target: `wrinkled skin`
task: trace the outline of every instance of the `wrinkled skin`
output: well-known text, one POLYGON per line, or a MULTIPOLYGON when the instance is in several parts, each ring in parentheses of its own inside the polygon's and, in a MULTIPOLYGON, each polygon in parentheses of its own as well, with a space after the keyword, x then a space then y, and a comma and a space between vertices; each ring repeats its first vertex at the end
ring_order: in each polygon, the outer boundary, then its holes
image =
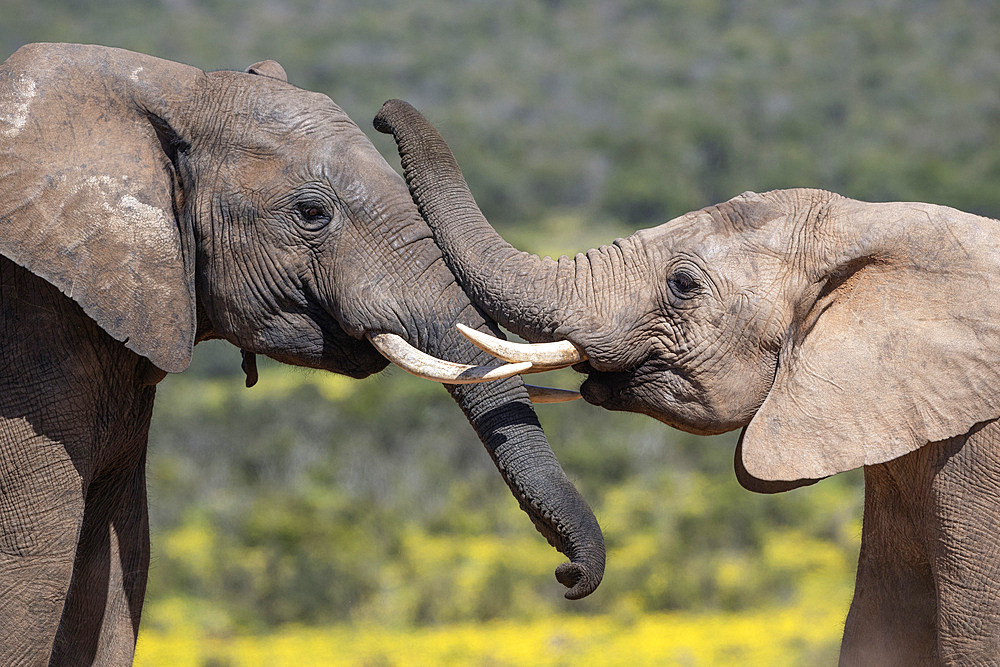
MULTIPOLYGON (((69 45, 32 45, 21 49, 0 67, 0 638, 0 664, 129 664, 133 655, 149 561, 144 465, 147 435, 156 382, 187 367, 195 342, 220 337, 243 349, 249 378, 254 354, 361 378, 388 364, 364 337, 394 332, 426 352, 470 363, 487 359, 450 330, 460 321, 485 330, 490 327, 455 282, 399 176, 384 162, 356 125, 326 97, 290 86, 276 62, 257 63, 249 72, 210 72, 115 49, 69 45)), ((556 572, 573 598, 593 591, 604 569, 603 541, 592 513, 566 478, 544 439, 520 379, 450 389, 525 511, 548 541, 571 557, 556 572)))
POLYGON ((865 516, 855 596, 846 624, 841 660, 843 664, 904 665, 945 663, 996 664, 1000 645, 1000 449, 1000 222, 940 206, 918 203, 864 203, 823 191, 800 189, 742 195, 571 258, 545 259, 518 251, 503 241, 482 217, 442 137, 408 104, 391 100, 376 117, 376 128, 395 134, 410 188, 455 274, 476 303, 499 322, 532 342, 568 339, 589 358, 575 367, 589 376, 580 389, 588 401, 606 408, 644 413, 676 427, 704 435, 743 428, 736 456, 736 476, 750 490, 775 493, 840 472, 865 465, 865 516))

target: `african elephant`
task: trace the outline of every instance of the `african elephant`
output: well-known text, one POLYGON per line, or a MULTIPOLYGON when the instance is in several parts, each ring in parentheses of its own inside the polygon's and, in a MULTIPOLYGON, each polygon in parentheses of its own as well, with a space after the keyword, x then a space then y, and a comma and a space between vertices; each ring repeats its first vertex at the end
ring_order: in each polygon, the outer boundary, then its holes
MULTIPOLYGON (((328 97, 290 86, 277 62, 261 62, 244 72, 211 72, 126 51, 95 46, 29 44, 0 65, 0 638, 1 664, 128 663, 133 655, 149 561, 144 461, 155 386, 167 373, 185 370, 196 342, 221 337, 242 349, 250 384, 256 355, 362 378, 388 365, 378 348, 412 370, 428 361, 424 354, 493 361, 450 331, 458 321, 487 330, 491 327, 457 286, 405 186, 356 125, 328 97)), ((453 385, 449 387, 522 507, 547 540, 571 558, 556 571, 570 598, 583 597, 596 587, 603 573, 604 545, 596 520, 551 453, 518 377, 487 385, 453 385)), ((447 381, 463 382, 484 369, 443 364, 447 381)))
POLYGON ((377 129, 395 134, 409 186, 448 262, 471 298, 490 316, 524 338, 570 351, 560 362, 532 356, 529 345, 479 340, 505 359, 570 364, 588 376, 580 390, 589 402, 609 409, 640 412, 692 433, 711 434, 742 428, 735 463, 740 482, 750 490, 774 493, 864 465, 866 487, 862 542, 855 591, 840 652, 843 664, 995 663, 1000 657, 1000 323, 1000 222, 924 203, 865 203, 820 190, 796 189, 744 194, 573 257, 543 258, 516 250, 499 237, 479 211, 445 142, 429 123, 405 102, 389 101, 375 119, 377 129))

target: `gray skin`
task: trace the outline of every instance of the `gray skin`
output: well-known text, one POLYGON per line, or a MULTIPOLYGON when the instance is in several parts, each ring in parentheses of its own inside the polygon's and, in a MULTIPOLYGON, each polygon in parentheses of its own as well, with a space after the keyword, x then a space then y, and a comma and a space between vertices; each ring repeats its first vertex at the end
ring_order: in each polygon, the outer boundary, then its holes
MULTIPOLYGON (((362 378, 388 365, 363 336, 372 333, 396 333, 426 352, 468 363, 489 360, 452 331, 457 321, 490 330, 448 270, 404 183, 351 120, 328 97, 289 86, 278 63, 261 62, 249 72, 204 72, 187 66, 116 49, 70 45, 29 45, 0 65, 0 638, 0 664, 128 664, 133 654, 150 560, 144 468, 148 429, 156 382, 187 367, 195 342, 220 337, 243 349, 250 369, 254 354, 362 378)), ((556 571, 574 599, 592 592, 603 574, 604 546, 596 520, 551 453, 519 378, 495 383, 449 387, 524 510, 548 541, 572 558, 556 571)))
POLYGON ((376 128, 395 134, 410 189, 454 272, 475 303, 504 326, 534 343, 567 339, 590 358, 575 367, 588 375, 580 390, 589 402, 609 409, 640 412, 692 433, 709 434, 743 428, 734 463, 740 483, 754 491, 776 493, 840 472, 864 465, 866 485, 863 533, 854 599, 847 619, 841 654, 842 664, 994 664, 1000 654, 1000 422, 1000 222, 924 203, 863 203, 824 191, 800 189, 745 194, 570 258, 541 258, 516 250, 496 234, 479 211, 446 144, 434 128, 407 103, 390 100, 376 118, 376 128))

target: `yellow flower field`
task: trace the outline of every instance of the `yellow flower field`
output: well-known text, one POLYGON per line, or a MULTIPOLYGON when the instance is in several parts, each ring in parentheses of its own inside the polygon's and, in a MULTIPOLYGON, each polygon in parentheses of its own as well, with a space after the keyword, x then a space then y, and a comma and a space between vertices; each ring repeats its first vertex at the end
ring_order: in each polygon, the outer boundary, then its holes
POLYGON ((501 621, 478 624, 457 624, 406 630, 375 626, 338 625, 326 628, 289 628, 271 635, 209 638, 189 631, 172 633, 142 632, 135 664, 140 667, 357 665, 366 667, 474 665, 491 666, 547 666, 580 665, 638 667, 645 665, 737 665, 835 664, 846 605, 828 604, 825 608, 819 604, 770 612, 697 614, 678 613, 646 615, 631 621, 610 616, 584 617, 553 617, 531 622, 501 621))

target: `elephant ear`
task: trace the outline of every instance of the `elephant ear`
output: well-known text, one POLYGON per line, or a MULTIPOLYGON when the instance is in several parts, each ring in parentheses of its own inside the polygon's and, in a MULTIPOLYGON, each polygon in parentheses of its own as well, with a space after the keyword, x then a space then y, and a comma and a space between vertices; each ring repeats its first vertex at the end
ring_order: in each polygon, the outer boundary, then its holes
MULTIPOLYGON (((811 282, 824 286, 782 350, 772 389, 742 436, 742 462, 746 473, 759 480, 784 482, 820 478, 865 465, 877 464, 899 457, 928 443, 962 435, 978 423, 1000 417, 1000 253, 997 222, 928 204, 867 204, 846 200, 841 220, 849 240, 838 249, 822 248, 812 255, 828 258, 827 268, 811 282)), ((816 234, 816 238, 832 238, 832 234, 816 234)))
POLYGON ((154 107, 165 107, 200 72, 188 67, 116 49, 73 45, 30 45, 19 50, 0 67, 0 253, 58 287, 113 337, 166 372, 179 372, 188 366, 194 342, 196 321, 192 259, 186 263, 178 215, 179 186, 173 161, 184 144, 154 107))
POLYGON ((264 60, 253 64, 245 70, 248 73, 267 77, 277 79, 284 82, 288 82, 287 74, 283 67, 277 62, 273 60, 264 60))

